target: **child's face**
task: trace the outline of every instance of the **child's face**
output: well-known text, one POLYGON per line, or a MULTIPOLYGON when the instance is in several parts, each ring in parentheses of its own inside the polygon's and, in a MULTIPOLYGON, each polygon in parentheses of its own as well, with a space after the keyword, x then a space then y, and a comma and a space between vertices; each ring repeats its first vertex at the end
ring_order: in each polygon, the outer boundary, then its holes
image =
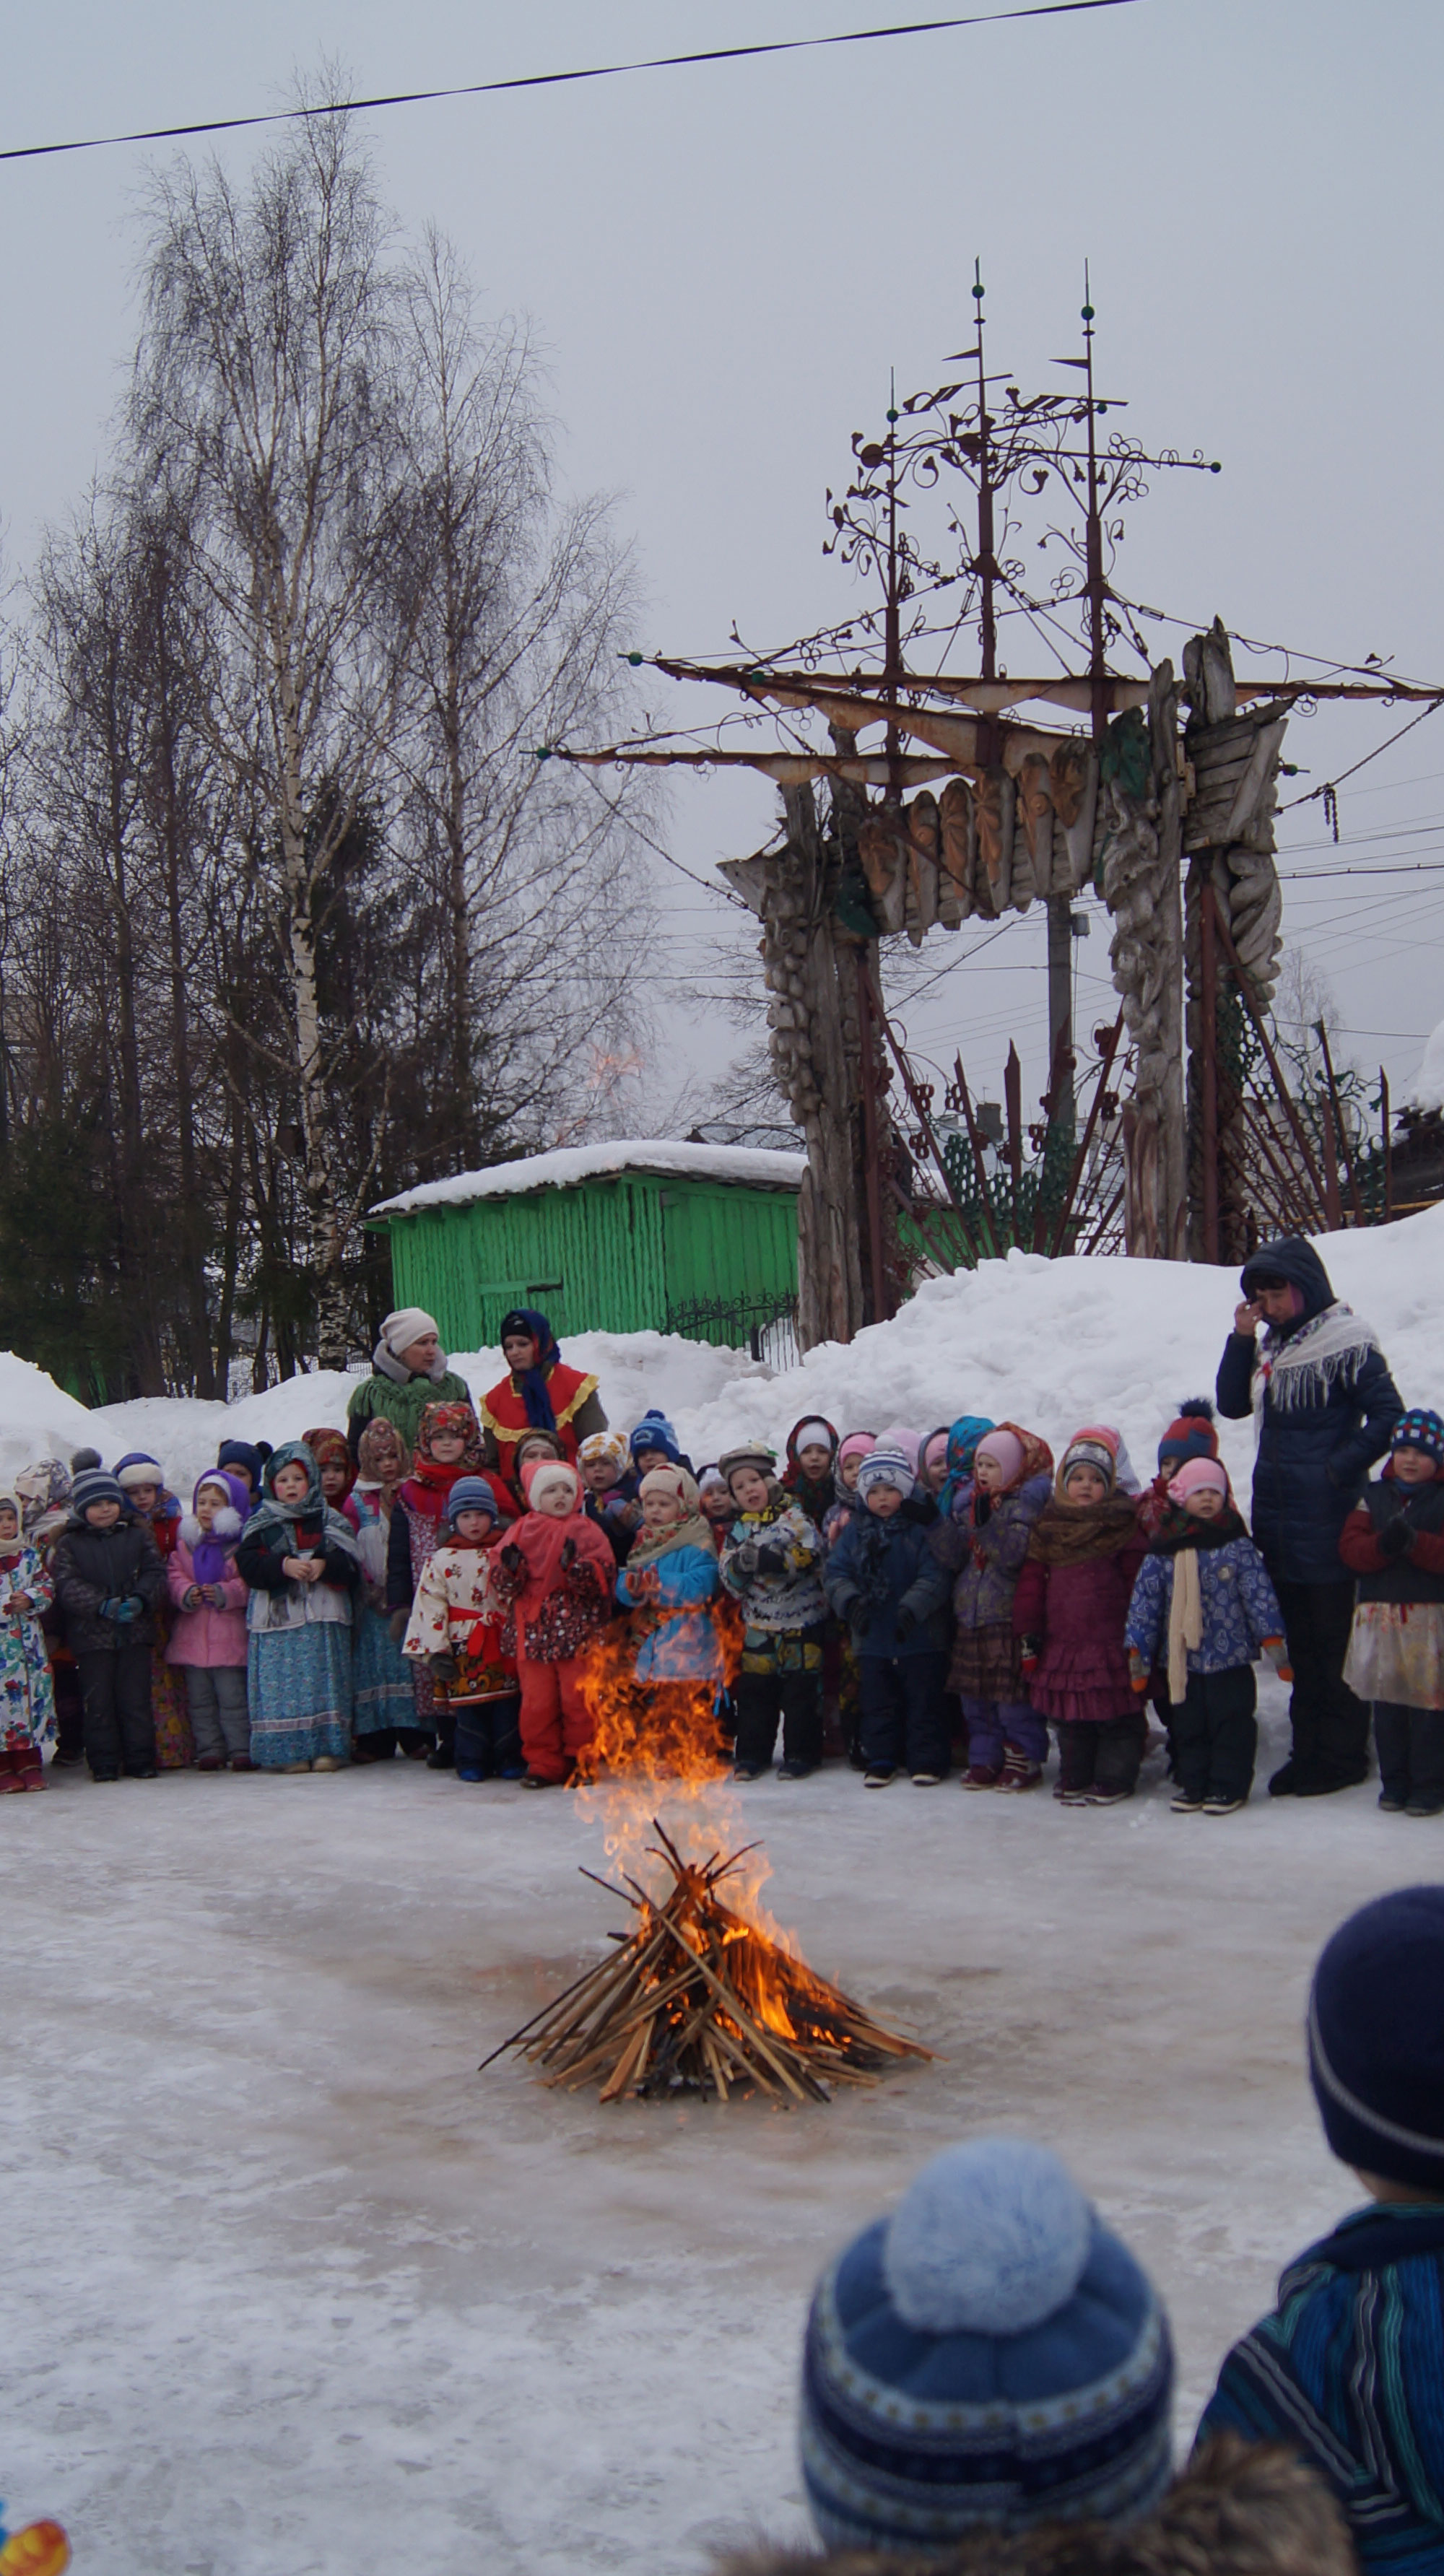
POLYGON ((940 1492, 948 1473, 945 1447, 930 1452, 924 1462, 921 1480, 927 1491, 935 1495, 940 1492))
POLYGON ((828 1474, 831 1464, 831 1452, 824 1446, 814 1443, 801 1448, 798 1453, 799 1465, 804 1476, 811 1482, 820 1483, 828 1474))
POLYGON ((306 1498, 310 1481, 304 1467, 298 1462, 290 1462, 276 1472, 273 1479, 273 1491, 277 1501, 286 1504, 300 1503, 306 1498))
POLYGON ((648 1530, 659 1533, 679 1526, 685 1513, 681 1497, 671 1493, 653 1493, 642 1497, 643 1518, 648 1530))
POLYGON ((1400 1447, 1393 1452, 1394 1477, 1401 1483, 1412 1486, 1434 1480, 1436 1472, 1435 1462, 1428 1452, 1416 1448, 1400 1447))
POLYGON ((153 1483, 130 1487, 129 1498, 134 1509, 142 1516, 147 1516, 153 1512, 159 1498, 159 1487, 153 1483))
POLYGON ((454 1526, 455 1537, 463 1545, 469 1547, 481 1547, 489 1537, 492 1525, 491 1516, 481 1509, 466 1509, 457 1515, 454 1526))
POLYGON ((665 1451, 654 1447, 648 1447, 635 1453, 634 1465, 639 1476, 672 1464, 665 1451))
POLYGON ((338 1503, 344 1495, 347 1479, 345 1466, 337 1459, 330 1456, 321 1468, 320 1477, 323 1495, 329 1502, 338 1503))
POLYGON ((863 1453, 858 1452, 850 1454, 841 1460, 838 1470, 840 1480, 845 1489, 851 1494, 856 1491, 858 1477, 862 1463, 863 1453))
POLYGON ((703 1487, 700 1498, 703 1514, 709 1521, 722 1525, 728 1524, 734 1516, 735 1507, 728 1488, 723 1482, 703 1487))
POLYGON ((610 1457, 601 1456, 588 1461, 581 1468, 582 1479, 587 1491, 595 1495, 602 1495, 620 1482, 620 1472, 614 1461, 610 1457))
POLYGON ((768 1489, 766 1480, 756 1469, 749 1466, 735 1469, 728 1480, 732 1496, 738 1509, 743 1512, 760 1512, 768 1506, 768 1489))
POLYGON ((559 1482, 548 1486, 540 1497, 533 1501, 532 1508, 544 1517, 566 1518, 574 1508, 572 1491, 559 1482))
POLYGON ((989 1494, 996 1494, 1003 1489, 1003 1470, 1000 1462, 990 1454, 980 1453, 975 1458, 973 1470, 974 1483, 979 1490, 989 1494))
POLYGON ((217 1511, 223 1508, 228 1499, 223 1489, 213 1486, 202 1486, 197 1495, 195 1509, 196 1517, 204 1531, 211 1529, 217 1511))
POLYGON ((1107 1498, 1108 1490, 1107 1482, 1099 1469, 1091 1465, 1079 1465, 1071 1470, 1066 1478, 1064 1490, 1066 1499, 1073 1504, 1085 1506, 1098 1504, 1107 1498))
POLYGON ((120 1517, 122 1506, 112 1499, 107 1498, 92 1503, 86 1507, 85 1518, 89 1526, 99 1530, 106 1530, 114 1526, 120 1517))
POLYGON ((19 1524, 13 1508, 7 1504, 0 1504, 0 1544, 12 1542, 19 1536, 19 1524))
POLYGON ((896 1487, 885 1485, 873 1485, 866 1497, 866 1507, 874 1516, 885 1519, 893 1516, 901 1509, 904 1497, 896 1487))
POLYGON ((441 1464, 458 1463, 463 1456, 466 1444, 464 1435, 455 1431, 441 1431, 434 1435, 431 1442, 431 1453, 434 1460, 441 1464))
POLYGON ((1200 1487, 1188 1494, 1184 1503, 1185 1513, 1190 1517, 1210 1522, 1217 1518, 1224 1509, 1226 1497, 1214 1487, 1200 1487))
POLYGON ((256 1484, 249 1470, 244 1464, 237 1462, 227 1469, 228 1474, 243 1484, 248 1495, 253 1497, 256 1491, 256 1484))

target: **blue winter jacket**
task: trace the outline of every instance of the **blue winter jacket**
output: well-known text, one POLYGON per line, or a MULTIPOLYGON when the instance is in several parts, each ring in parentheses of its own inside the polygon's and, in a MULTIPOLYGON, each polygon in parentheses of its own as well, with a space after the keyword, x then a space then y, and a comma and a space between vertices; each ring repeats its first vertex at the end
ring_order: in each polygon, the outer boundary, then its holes
MULTIPOLYGON (((1187 1650, 1188 1671, 1208 1674, 1251 1664, 1258 1656, 1264 1638, 1284 1634, 1282 1614, 1261 1555, 1247 1535, 1240 1533, 1217 1545, 1201 1544, 1196 1550, 1200 1580, 1202 1635, 1200 1647, 1187 1650)), ((1150 1667, 1167 1661, 1168 1628, 1178 1548, 1168 1547, 1151 1552, 1144 1560, 1135 1581, 1125 1632, 1125 1646, 1139 1653, 1150 1667)))
POLYGON ((947 1643, 946 1605, 952 1579, 929 1545, 937 1514, 906 1502, 901 1511, 885 1521, 864 1508, 855 1511, 828 1561, 824 1577, 829 1605, 837 1616, 848 1619, 856 1605, 866 1610, 866 1622, 852 1629, 859 1655, 893 1658, 944 1651, 947 1643), (913 1623, 900 1636, 895 1615, 905 1602, 913 1623))
POLYGON ((1227 2430, 1255 2442, 1283 2443, 1307 2460, 1332 2488, 1345 2513, 1363 2570, 1391 2570, 1391 2576, 1437 2576, 1444 2565, 1444 2399, 1440 2375, 1441 2316, 1444 2312, 1444 2211, 1436 2205, 1375 2206, 1352 2215, 1283 2272, 1276 2309, 1231 2349, 1199 2428, 1199 2440, 1227 2430))
POLYGON ((718 1591, 718 1564, 712 1551, 688 1545, 670 1551, 642 1569, 623 1566, 617 1575, 616 1598, 628 1607, 650 1610, 658 1621, 638 1647, 634 1671, 640 1683, 721 1679, 723 1668, 722 1651, 708 1607, 718 1591))
MULTIPOLYGON (((1336 1585, 1341 1579, 1338 1539, 1370 1466, 1384 1453, 1403 1406, 1385 1360, 1362 1325, 1349 1337, 1347 1309, 1337 1308, 1347 1346, 1271 1380, 1264 1392, 1252 1492, 1252 1531, 1275 1583, 1336 1585)), ((1260 1248, 1242 1271, 1243 1294, 1249 1296, 1251 1277, 1280 1277, 1299 1287, 1304 1303, 1298 1320, 1258 1335, 1230 1334, 1216 1378, 1217 1409, 1228 1419, 1246 1419, 1251 1412, 1255 1371, 1283 1354, 1290 1342, 1337 1304, 1327 1272, 1312 1246, 1302 1238, 1286 1238, 1260 1248)))

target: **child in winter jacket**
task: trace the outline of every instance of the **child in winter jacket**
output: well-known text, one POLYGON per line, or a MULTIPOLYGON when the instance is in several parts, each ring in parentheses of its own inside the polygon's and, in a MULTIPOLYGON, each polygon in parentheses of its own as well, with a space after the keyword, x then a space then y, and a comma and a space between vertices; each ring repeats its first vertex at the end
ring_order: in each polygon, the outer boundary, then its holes
POLYGON ((247 1586, 236 1571, 235 1552, 251 1503, 243 1481, 219 1469, 209 1469, 195 1484, 192 1513, 182 1519, 166 1571, 173 1616, 167 1661, 184 1675, 197 1770, 252 1770, 246 1676, 248 1641, 246 1624, 247 1586))
POLYGON ((871 1430, 846 1434, 839 1443, 834 1472, 834 1500, 823 1516, 822 1527, 825 1544, 830 1553, 860 1506, 857 1498, 858 1479, 863 1460, 877 1444, 877 1436, 871 1430))
POLYGON ((580 1477, 566 1462, 544 1460, 523 1469, 528 1510, 500 1547, 492 1578, 496 1598, 515 1607, 522 1749, 527 1766, 522 1785, 537 1789, 563 1782, 591 1737, 593 1722, 582 1691, 582 1658, 589 1641, 606 1625, 611 1610, 614 1562, 606 1537, 584 1515, 580 1477))
POLYGON ((1021 1669, 1030 1705, 1057 1728, 1061 1774, 1054 1795, 1067 1805, 1109 1806, 1134 1794, 1146 1740, 1146 1719, 1136 1704, 1124 1634, 1133 1585, 1144 1551, 1135 1498, 1118 1489, 1119 1434, 1108 1426, 1087 1426, 1068 1443, 1051 1498, 1035 1523, 1014 1600, 1014 1626, 1021 1643, 1021 1669))
POLYGON ((944 1519, 963 1517, 971 1488, 976 1452, 980 1440, 995 1427, 990 1418, 966 1415, 956 1419, 950 1427, 945 1454, 947 1473, 937 1495, 939 1513, 944 1519))
MULTIPOLYGON (((193 1759, 194 1745, 184 1684, 178 1670, 168 1661, 171 1612, 168 1591, 153 1613, 151 1703, 158 1770, 187 1767, 193 1759)), ((167 1564, 177 1541, 181 1518, 181 1503, 168 1488, 163 1467, 149 1452, 131 1452, 119 1459, 114 1470, 131 1510, 149 1525, 163 1565, 167 1564)))
POLYGON ((691 1460, 681 1451, 674 1426, 657 1407, 646 1411, 627 1437, 633 1471, 638 1480, 653 1469, 669 1466, 680 1466, 689 1473, 693 1473, 691 1460))
POLYGON ((947 1687, 959 1697, 968 1740, 968 1765, 963 1778, 964 1789, 1026 1791, 1041 1782, 1048 1746, 1046 1722, 1031 1707, 1022 1677, 1020 1649, 1013 1625, 1014 1598, 1035 1524, 1050 1497, 1053 1461, 1047 1444, 1013 1423, 1003 1423, 978 1438, 959 1516, 940 1520, 930 1539, 937 1561, 952 1575, 955 1633, 947 1687))
POLYGON ((699 1752, 718 1749, 718 1708, 725 1684, 726 1657, 717 1624, 718 1576, 715 1534, 701 1511, 697 1484, 684 1468, 651 1469, 642 1481, 643 1528, 617 1578, 617 1601, 632 1614, 617 1641, 629 1667, 624 1719, 659 1767, 692 1770, 699 1752))
POLYGON ((793 1426, 786 1443, 786 1464, 781 1480, 784 1488, 820 1530, 828 1513, 838 1498, 833 1474, 839 1450, 838 1436, 832 1425, 819 1417, 805 1417, 793 1426))
POLYGON ((340 1509, 357 1537, 362 1579, 353 1622, 353 1759, 362 1764, 394 1760, 398 1751, 411 1760, 425 1759, 435 1738, 418 1725, 410 1668, 399 1638, 393 1636, 387 1597, 388 1553, 399 1488, 407 1474, 411 1458, 396 1423, 381 1412, 368 1418, 356 1441, 356 1478, 340 1509))
POLYGON ((295 1773, 338 1770, 349 1761, 351 1748, 353 1604, 362 1590, 356 1535, 342 1515, 325 1502, 315 1457, 303 1443, 285 1443, 264 1463, 261 1500, 247 1521, 237 1549, 237 1572, 248 1586, 248 1689, 253 1757, 258 1767, 295 1773))
POLYGON ((1381 1778, 1380 1807, 1424 1817, 1444 1812, 1444 1422, 1437 1413, 1416 1408, 1406 1413, 1392 1432, 1390 1453, 1381 1479, 1370 1484, 1344 1526, 1339 1548, 1344 1563, 1359 1576, 1356 1610, 1343 1676, 1348 1686, 1372 1707, 1381 1778))
POLYGON ((947 1452, 949 1437, 949 1426, 945 1424, 924 1436, 919 1453, 918 1482, 920 1488, 936 1499, 948 1480, 947 1452))
MULTIPOLYGON (((402 1644, 422 1567, 446 1537, 445 1510, 451 1487, 461 1475, 485 1474, 482 1426, 470 1401, 446 1400, 426 1405, 422 1413, 410 1471, 397 1490, 388 1528, 387 1597, 393 1640, 402 1644)), ((436 1739, 427 1767, 442 1769, 454 1767, 454 1732, 448 1711, 437 1709, 429 1668, 424 1658, 411 1660, 416 1727, 436 1739)), ((513 1517, 518 1504, 499 1476, 490 1477, 502 1518, 513 1517)))
POLYGON ((827 1562, 825 1580, 829 1604, 851 1629, 860 1672, 861 1744, 866 1787, 887 1786, 903 1762, 917 1786, 939 1785, 949 1766, 949 1734, 941 1700, 946 1666, 945 1610, 949 1576, 929 1544, 936 1518, 930 1498, 915 1499, 916 1481, 904 1453, 878 1446, 863 1460, 857 1481, 861 1504, 827 1562))
POLYGON ((0 1793, 45 1789, 43 1745, 54 1732, 55 1712, 48 1655, 41 1619, 53 1600, 53 1582, 39 1551, 24 1539, 21 1501, 16 1493, 0 1493, 0 1793))
POLYGON ((780 1718, 783 1731, 783 1757, 777 1777, 789 1781, 807 1777, 818 1768, 822 1747, 822 1654, 827 1605, 821 1578, 824 1549, 820 1532, 777 1480, 775 1454, 762 1446, 745 1446, 726 1453, 719 1462, 736 1511, 721 1550, 721 1582, 741 1606, 745 1624, 741 1664, 734 1691, 737 1719, 735 1778, 754 1782, 770 1766, 780 1718))
POLYGON ((1317 1965, 1306 2021, 1310 2077, 1328 2146, 1363 2187, 1369 2205, 1356 2209, 1283 2271, 1276 2307, 1232 2348, 1197 2435, 1237 2434, 1254 2444, 1280 2445, 1316 2470, 1343 2507, 1365 2576, 1435 2576, 1444 2564, 1444 2328, 1441 2324, 1441 2282, 1444 2278, 1444 2067, 1439 2000, 1444 1988, 1444 1887, 1423 1885, 1398 1889, 1363 1906, 1332 1935, 1317 1965))
POLYGON ((1289 1680, 1282 1616, 1265 1565, 1231 1499, 1226 1471, 1217 1460, 1203 1456, 1183 1464, 1167 1489, 1171 1512, 1137 1574, 1125 1632, 1135 1693, 1145 1693, 1161 1654, 1166 1664, 1176 1784, 1173 1812, 1225 1816, 1246 1804, 1252 1783, 1257 1740, 1254 1661, 1262 1651, 1289 1680))
POLYGON ((447 1712, 453 1722, 457 1778, 465 1782, 522 1777, 517 1663, 502 1641, 508 1610, 495 1585, 496 1549, 501 1527, 497 1499, 488 1478, 464 1476, 453 1485, 446 1506, 447 1538, 422 1568, 405 1641, 406 1656, 427 1659, 438 1708, 447 1712))
POLYGON ((154 1778, 157 1771, 151 1697, 151 1662, 155 1636, 154 1613, 166 1590, 165 1571, 149 1524, 128 1509, 125 1492, 114 1476, 96 1468, 82 1470, 74 1479, 69 1518, 55 1546, 53 1565, 56 1597, 66 1617, 68 1639, 77 1661, 83 1698, 85 1754, 94 1780, 110 1782, 122 1776, 154 1778))
POLYGON ((622 1433, 609 1431, 591 1434, 578 1446, 577 1463, 583 1481, 586 1516, 607 1535, 616 1564, 623 1564, 641 1519, 636 1477, 632 1470, 628 1441, 622 1433))

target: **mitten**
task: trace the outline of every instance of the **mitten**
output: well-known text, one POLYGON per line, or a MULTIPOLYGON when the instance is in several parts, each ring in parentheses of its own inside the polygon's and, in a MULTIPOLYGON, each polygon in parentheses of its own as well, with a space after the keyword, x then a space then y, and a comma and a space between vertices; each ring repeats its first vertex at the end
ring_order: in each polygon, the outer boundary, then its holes
POLYGON ((1378 1544, 1385 1557, 1392 1560, 1405 1556, 1412 1545, 1414 1533, 1405 1515, 1401 1513, 1389 1521, 1378 1534, 1378 1544))
POLYGON ((455 1655, 448 1651, 430 1655, 427 1660, 430 1672, 437 1681, 449 1683, 456 1678, 458 1671, 458 1663, 455 1655))
POLYGON ((752 1577, 759 1569, 759 1550, 755 1542, 749 1540, 743 1542, 734 1552, 731 1562, 735 1570, 745 1577, 752 1577))
POLYGON ((123 1604, 115 1597, 106 1597, 99 1606, 99 1616, 113 1621, 122 1615, 123 1604))
POLYGON ((785 1552, 781 1546, 769 1542, 758 1547, 756 1551, 756 1570, 765 1576, 780 1577, 787 1573, 787 1562, 785 1552))
POLYGON ((898 1604, 894 1614, 894 1627, 899 1641, 904 1641, 915 1631, 919 1624, 918 1613, 904 1600, 898 1604))
POLYGON ((1262 1639, 1262 1652, 1273 1667, 1281 1681, 1292 1684, 1294 1677, 1293 1669, 1288 1661, 1288 1648, 1284 1637, 1276 1635, 1262 1639))
POLYGON ((1030 1677, 1036 1671, 1040 1657, 1040 1640, 1026 1635, 1020 1639, 1020 1661, 1021 1669, 1025 1677, 1030 1677))
POLYGON ((510 1543, 501 1550, 500 1562, 514 1575, 522 1570, 525 1562, 521 1549, 514 1543, 510 1543))
POLYGON ((405 1636, 409 1622, 409 1614, 407 1610, 399 1608, 391 1612, 388 1621, 389 1634, 393 1643, 401 1644, 405 1636))
POLYGON ((575 1562, 577 1553, 576 1541, 568 1536, 563 1543, 560 1553, 560 1564, 563 1571, 569 1571, 575 1562))
POLYGON ((146 1604, 142 1596, 135 1593, 126 1597, 125 1607, 129 1617, 134 1619, 144 1615, 146 1608, 146 1604))

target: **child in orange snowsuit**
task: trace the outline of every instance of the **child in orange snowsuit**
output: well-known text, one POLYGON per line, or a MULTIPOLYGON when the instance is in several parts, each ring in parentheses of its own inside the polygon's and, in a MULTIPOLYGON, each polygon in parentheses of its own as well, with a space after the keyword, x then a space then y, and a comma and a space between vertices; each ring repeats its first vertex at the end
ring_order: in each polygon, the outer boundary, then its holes
POLYGON ((499 1554, 492 1582, 497 1597, 514 1605, 518 1670, 521 1692, 521 1740, 527 1768, 522 1785, 531 1789, 562 1783, 591 1738, 592 1720, 581 1689, 581 1658, 588 1641, 607 1623, 612 1607, 614 1560, 606 1536, 584 1513, 581 1481, 574 1467, 561 1461, 539 1460, 521 1470, 528 1508, 499 1554))

